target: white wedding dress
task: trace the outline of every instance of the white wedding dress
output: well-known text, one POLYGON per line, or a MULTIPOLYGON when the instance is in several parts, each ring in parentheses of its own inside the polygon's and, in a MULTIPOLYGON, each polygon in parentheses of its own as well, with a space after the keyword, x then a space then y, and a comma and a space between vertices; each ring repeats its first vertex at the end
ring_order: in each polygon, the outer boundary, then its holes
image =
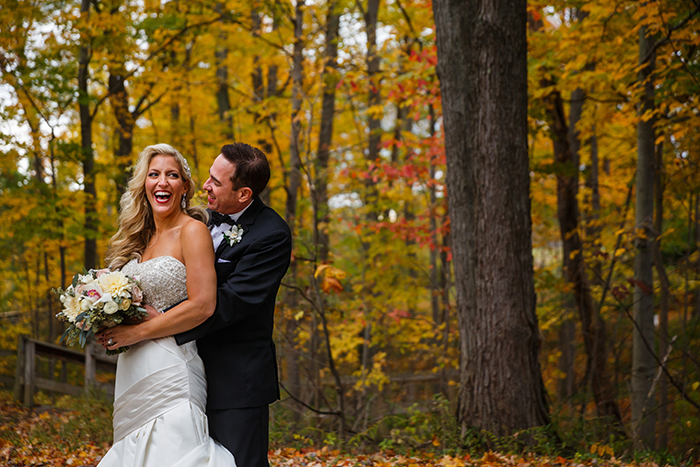
MULTIPOLYGON (((114 444, 99 464, 99 467, 134 467, 185 466, 236 467, 232 454, 208 435, 208 424, 205 412, 207 392, 204 365, 198 356, 195 341, 179 346, 172 337, 141 342, 119 355, 116 376, 113 425, 114 429, 114 444)), ((137 277, 144 294, 144 302, 162 311, 187 298, 186 285, 186 269, 183 263, 170 256, 162 256, 140 263, 134 259, 121 269, 125 274, 137 277)))

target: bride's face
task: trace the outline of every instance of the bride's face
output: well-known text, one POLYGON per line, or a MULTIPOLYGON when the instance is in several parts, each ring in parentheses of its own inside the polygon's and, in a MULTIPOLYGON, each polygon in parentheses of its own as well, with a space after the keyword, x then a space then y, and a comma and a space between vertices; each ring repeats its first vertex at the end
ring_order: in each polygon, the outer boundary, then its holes
POLYGON ((173 156, 159 155, 152 158, 150 163, 145 184, 145 192, 154 214, 154 216, 166 216, 171 214, 180 210, 180 205, 183 194, 186 192, 186 187, 181 175, 179 165, 173 156))

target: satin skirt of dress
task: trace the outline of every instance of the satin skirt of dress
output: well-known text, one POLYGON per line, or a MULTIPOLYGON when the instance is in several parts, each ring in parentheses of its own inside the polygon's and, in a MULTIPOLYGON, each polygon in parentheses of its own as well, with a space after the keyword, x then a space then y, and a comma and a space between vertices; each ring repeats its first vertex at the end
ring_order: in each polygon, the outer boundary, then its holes
POLYGON ((193 342, 180 346, 171 337, 138 343, 119 356, 116 377, 113 425, 114 429, 114 444, 99 464, 99 467, 151 467, 162 466, 185 467, 189 466, 236 467, 232 454, 209 436, 207 418, 205 414, 206 400, 206 383, 204 367, 193 342))

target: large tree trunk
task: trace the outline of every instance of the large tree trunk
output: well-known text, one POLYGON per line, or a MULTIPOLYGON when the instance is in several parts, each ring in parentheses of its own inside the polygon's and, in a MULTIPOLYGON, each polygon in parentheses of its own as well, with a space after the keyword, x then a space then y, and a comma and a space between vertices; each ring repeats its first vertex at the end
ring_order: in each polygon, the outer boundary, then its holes
POLYGON ((464 431, 470 425, 503 436, 523 429, 549 424, 549 418, 538 358, 540 345, 535 306, 532 251, 527 138, 527 87, 526 0, 444 0, 433 3, 438 47, 438 71, 441 83, 447 163, 447 182, 461 343, 460 388, 458 417, 464 431))
MULTIPOLYGON (((634 266, 634 302, 633 315, 635 322, 633 337, 632 391, 632 424, 635 446, 639 449, 655 449, 655 415, 652 410, 654 398, 648 396, 653 381, 655 368, 654 342, 653 265, 654 228, 653 230, 655 142, 654 120, 650 115, 654 108, 654 89, 653 84, 654 60, 653 53, 650 61, 641 68, 638 75, 639 81, 644 90, 643 100, 640 104, 639 110, 640 120, 637 127, 638 158, 637 163, 635 227, 637 234, 635 240, 636 252, 634 266)), ((640 65, 652 45, 653 38, 647 38, 647 28, 643 26, 639 32, 639 49, 640 65)))
MULTIPOLYGON (((83 182, 85 199, 84 209, 85 213, 84 228, 85 241, 84 246, 84 266, 87 270, 97 267, 97 255, 96 228, 97 224, 96 205, 96 195, 94 165, 94 155, 92 147, 92 123, 93 119, 90 109, 90 99, 88 87, 89 73, 89 65, 91 54, 91 47, 89 43, 83 42, 79 48, 78 95, 81 136, 81 144, 83 172, 84 178, 83 182)), ((81 0, 81 16, 89 17, 91 0, 81 0)))

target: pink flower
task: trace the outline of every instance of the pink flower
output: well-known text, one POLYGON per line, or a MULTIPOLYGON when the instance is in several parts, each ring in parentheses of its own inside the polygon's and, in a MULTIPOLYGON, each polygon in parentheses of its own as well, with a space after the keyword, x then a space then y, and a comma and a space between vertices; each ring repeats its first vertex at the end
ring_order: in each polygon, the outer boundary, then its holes
POLYGON ((103 275, 111 272, 110 269, 104 268, 106 269, 95 270, 96 278, 98 278, 103 275))
POLYGON ((140 305, 143 299, 143 294, 140 288, 136 285, 135 284, 132 288, 131 292, 132 298, 131 296, 132 303, 133 305, 138 306, 140 305))
POLYGON ((88 299, 93 303, 99 301, 103 294, 103 292, 100 286, 93 282, 89 284, 81 284, 76 287, 76 294, 84 297, 88 299))

